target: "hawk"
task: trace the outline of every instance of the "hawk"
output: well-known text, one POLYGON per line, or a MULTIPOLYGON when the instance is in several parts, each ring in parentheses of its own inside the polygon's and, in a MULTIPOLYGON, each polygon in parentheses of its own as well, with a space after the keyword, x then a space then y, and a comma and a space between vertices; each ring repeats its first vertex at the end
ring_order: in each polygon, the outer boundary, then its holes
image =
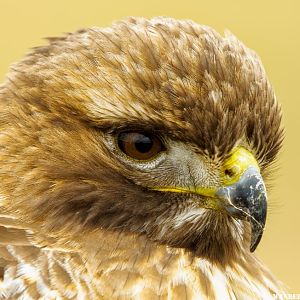
POLYGON ((267 207, 267 181, 283 141, 280 108, 259 58, 229 32, 223 37, 209 27, 165 17, 149 19, 133 18, 114 23, 111 28, 89 28, 58 38, 50 38, 48 45, 36 48, 21 61, 13 66, 6 80, 0 87, 0 258, 1 273, 0 294, 1 299, 257 299, 273 299, 273 295, 283 290, 282 285, 253 253, 260 241, 265 226, 267 207))

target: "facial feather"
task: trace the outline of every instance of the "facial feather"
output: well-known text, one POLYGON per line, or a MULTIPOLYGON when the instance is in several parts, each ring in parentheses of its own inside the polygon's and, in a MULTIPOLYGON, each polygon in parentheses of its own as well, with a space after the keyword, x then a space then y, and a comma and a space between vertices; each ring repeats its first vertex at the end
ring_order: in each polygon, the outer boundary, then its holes
POLYGON ((0 154, 1 162, 1 191, 9 208, 28 222, 38 223, 51 232, 87 231, 99 228, 133 232, 144 235, 155 241, 189 249, 203 249, 198 253, 215 253, 209 245, 203 242, 204 235, 214 240, 223 250, 224 255, 239 245, 241 237, 235 235, 234 229, 241 230, 241 224, 235 224, 229 219, 207 211, 195 214, 199 209, 190 203, 190 196, 159 195, 147 189, 146 176, 116 158, 104 142, 105 134, 127 128, 148 130, 189 145, 197 154, 217 163, 225 159, 234 146, 244 141, 255 154, 263 171, 276 157, 282 142, 281 113, 270 84, 258 57, 231 34, 226 34, 224 38, 210 28, 193 23, 161 18, 151 20, 133 19, 117 23, 110 29, 92 28, 68 35, 64 38, 50 39, 50 44, 36 49, 12 69, 5 84, 0 87, 1 103, 0 124, 2 133, 0 154), (223 227, 215 239, 219 226, 223 227), (215 223, 215 228, 207 225, 215 223))

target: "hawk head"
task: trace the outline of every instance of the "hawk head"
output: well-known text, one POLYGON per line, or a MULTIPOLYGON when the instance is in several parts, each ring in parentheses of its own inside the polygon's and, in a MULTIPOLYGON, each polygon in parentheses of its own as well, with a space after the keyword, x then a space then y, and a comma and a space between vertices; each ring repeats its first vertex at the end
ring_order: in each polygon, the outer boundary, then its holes
POLYGON ((13 214, 28 224, 40 228, 56 240, 62 239, 67 235, 69 240, 76 239, 76 235, 104 229, 109 231, 135 234, 155 243, 186 249, 201 257, 217 261, 228 261, 243 251, 254 251, 261 238, 266 218, 267 196, 264 182, 282 144, 281 112, 258 56, 229 33, 223 37, 210 28, 187 21, 159 18, 150 20, 131 18, 104 29, 94 28, 79 31, 62 38, 51 38, 49 45, 37 48, 23 60, 13 67, 7 80, 0 88, 0 152, 1 170, 0 174, 1 204, 7 213, 13 214))

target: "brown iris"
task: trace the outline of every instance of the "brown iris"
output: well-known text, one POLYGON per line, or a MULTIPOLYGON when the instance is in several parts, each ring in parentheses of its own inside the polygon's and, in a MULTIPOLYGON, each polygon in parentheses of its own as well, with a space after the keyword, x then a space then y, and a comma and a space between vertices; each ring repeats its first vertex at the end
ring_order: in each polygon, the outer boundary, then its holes
POLYGON ((160 139, 156 136, 151 134, 140 132, 123 132, 118 135, 117 140, 120 150, 130 157, 139 160, 148 160, 153 158, 159 153, 164 150, 164 146, 160 139))

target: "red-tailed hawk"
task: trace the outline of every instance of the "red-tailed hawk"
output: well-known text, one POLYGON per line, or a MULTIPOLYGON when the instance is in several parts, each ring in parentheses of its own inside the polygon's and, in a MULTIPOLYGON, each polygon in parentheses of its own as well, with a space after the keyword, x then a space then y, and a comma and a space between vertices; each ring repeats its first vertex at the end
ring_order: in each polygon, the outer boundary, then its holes
POLYGON ((253 253, 261 238, 266 220, 267 196, 264 180, 272 173, 271 167, 282 144, 281 112, 259 58, 230 33, 223 37, 210 28, 190 21, 180 21, 168 18, 132 18, 115 24, 110 28, 90 28, 59 38, 51 38, 49 45, 37 48, 19 63, 14 65, 5 82, 0 88, 0 261, 2 277, 0 299, 243 299, 273 299, 273 294, 281 292, 281 285, 253 253))

